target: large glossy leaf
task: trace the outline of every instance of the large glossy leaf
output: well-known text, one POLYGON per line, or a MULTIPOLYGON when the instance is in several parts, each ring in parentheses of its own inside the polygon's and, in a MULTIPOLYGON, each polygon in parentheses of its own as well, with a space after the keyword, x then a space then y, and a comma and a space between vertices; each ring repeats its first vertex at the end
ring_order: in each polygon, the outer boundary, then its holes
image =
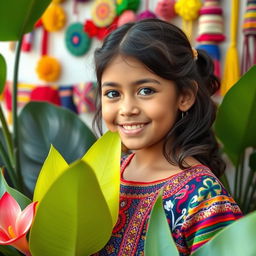
POLYGON ((249 214, 237 221, 236 221, 221 231, 208 242, 192 254, 194 256, 217 256, 215 255, 222 256, 239 256, 244 255, 251 256, 255 255, 256 249, 255 236, 256 238, 256 212, 252 212, 254 213, 249 214))
POLYGON ((76 160, 81 158, 92 144, 97 140, 91 131, 77 115, 67 109, 44 102, 30 102, 24 107, 19 116, 19 131, 22 174, 24 177, 25 183, 31 193, 34 189, 35 183, 39 173, 50 149, 51 144, 56 148, 68 163, 74 162, 76 160))
POLYGON ((33 201, 36 201, 41 202, 41 200, 51 186, 55 181, 68 167, 68 165, 65 160, 56 149, 52 146, 51 147, 49 153, 47 157, 39 174, 36 184, 34 192, 33 201))
POLYGON ((6 63, 4 58, 0 53, 0 94, 2 94, 6 80, 6 74, 7 70, 6 63))
POLYGON ((114 227, 118 217, 119 202, 120 180, 120 169, 121 147, 121 142, 118 134, 109 131, 101 137, 87 152, 82 159, 91 166, 95 173, 98 179, 99 183, 108 205, 111 213, 114 227))
POLYGON ((145 245, 145 256, 164 256, 168 255, 173 256, 179 256, 179 253, 173 239, 171 234, 170 229, 163 207, 162 192, 160 192, 158 197, 152 210, 151 215, 149 220, 149 224, 146 236, 145 245))
POLYGON ((13 247, 5 245, 0 245, 0 256, 21 256, 21 254, 13 247))
POLYGON ((19 40, 23 34, 32 31, 33 27, 36 22, 41 16, 51 1, 52 0, 10 0, 6 1, 0 1, 0 41, 12 41, 19 40))
POLYGON ((24 195, 18 191, 9 186, 5 180, 4 176, 2 171, 0 171, 0 197, 6 192, 7 192, 12 195, 19 204, 22 210, 23 209, 27 206, 27 205, 31 203, 31 200, 24 195))
POLYGON ((38 206, 37 212, 30 233, 30 247, 33 256, 40 256, 44 255, 51 256, 82 256, 89 255, 101 249, 107 242, 111 235, 112 229, 112 225, 111 215, 104 197, 101 190, 95 174, 87 164, 82 161, 78 161, 70 166, 66 171, 64 171, 49 189, 38 206))
POLYGON ((254 66, 228 91, 223 100, 220 106, 217 114, 217 118, 215 124, 215 130, 218 137, 224 145, 224 150, 236 166, 238 164, 240 155, 244 152, 245 148, 252 146, 256 147, 256 81, 256 66, 254 66))

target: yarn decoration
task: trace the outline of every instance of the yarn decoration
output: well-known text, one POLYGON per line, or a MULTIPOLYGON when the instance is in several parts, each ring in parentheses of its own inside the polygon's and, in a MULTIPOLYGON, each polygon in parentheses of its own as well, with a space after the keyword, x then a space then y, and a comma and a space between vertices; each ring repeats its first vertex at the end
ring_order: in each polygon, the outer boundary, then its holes
POLYGON ((64 10, 60 5, 52 3, 46 10, 43 15, 42 18, 42 22, 45 29, 50 32, 54 32, 60 30, 65 26, 66 22, 66 14, 64 10))
POLYGON ((61 66, 59 62, 56 58, 45 55, 46 56, 41 57, 37 64, 36 71, 40 79, 48 82, 52 82, 56 81, 59 77, 61 72, 61 66))
POLYGON ((159 0, 156 6, 155 11, 156 15, 160 18, 166 21, 170 21, 171 19, 175 17, 176 14, 174 6, 175 4, 175 0, 159 0))
POLYGON ((59 94, 61 105, 62 106, 69 109, 74 112, 77 113, 77 109, 74 103, 73 98, 73 85, 70 85, 66 86, 59 86, 59 89, 58 87, 59 94))
POLYGON ((116 0, 116 11, 117 15, 121 15, 124 11, 129 10, 133 10, 131 11, 137 12, 137 11, 139 8, 140 4, 140 0, 116 0))
POLYGON ((66 31, 65 36, 65 40, 66 46, 69 52, 73 55, 77 56, 81 56, 85 54, 90 48, 92 39, 84 32, 83 28, 83 24, 79 22, 77 22, 70 25, 69 26, 66 31))
POLYGON ((61 104, 57 86, 38 86, 31 91, 30 97, 30 101, 40 101, 52 103, 58 106, 62 105, 61 104))
POLYGON ((149 19, 152 18, 157 18, 156 14, 149 10, 149 0, 146 0, 146 8, 145 8, 146 10, 142 12, 140 12, 137 16, 137 20, 149 19))
POLYGON ((240 73, 239 60, 237 46, 237 29, 238 25, 239 7, 239 0, 232 0, 231 16, 230 29, 230 42, 229 47, 227 51, 225 59, 223 77, 221 83, 221 95, 225 95, 228 90, 237 82, 240 77, 240 73))
POLYGON ((89 83, 82 83, 75 85, 74 86, 73 93, 74 101, 75 103, 79 114, 87 112, 86 113, 94 112, 96 109, 95 103, 96 91, 96 84, 92 82, 87 82, 89 83))
POLYGON ((95 0, 92 6, 92 19, 95 25, 99 27, 105 27, 110 25, 113 21, 116 15, 116 7, 114 1, 115 0, 95 0))
POLYGON ((243 41, 244 41, 243 45, 241 69, 241 73, 242 75, 248 71, 250 67, 256 64, 256 0, 248 0, 247 3, 246 8, 243 19, 243 26, 242 24, 244 38, 243 41))
POLYGON ((225 40, 225 36, 223 33, 223 18, 222 14, 223 12, 219 2, 219 0, 205 0, 204 4, 199 12, 200 16, 198 22, 198 37, 195 39, 199 42, 198 49, 202 49, 206 51, 212 57, 214 64, 214 71, 216 76, 221 77, 220 69, 220 61, 221 55, 220 50, 218 44, 225 40))
POLYGON ((86 20, 84 26, 84 30, 88 35, 91 38, 95 37, 100 40, 102 40, 110 33, 117 28, 118 20, 120 18, 116 17, 110 26, 101 28, 96 26, 92 20, 86 20))
POLYGON ((136 15, 134 11, 130 10, 125 10, 119 17, 117 25, 117 27, 119 27, 129 22, 133 22, 136 21, 136 15))
POLYGON ((197 19, 199 15, 199 11, 202 5, 201 1, 199 0, 177 0, 177 2, 175 4, 175 11, 178 15, 182 17, 182 29, 186 34, 190 41, 192 38, 192 32, 193 20, 197 19))

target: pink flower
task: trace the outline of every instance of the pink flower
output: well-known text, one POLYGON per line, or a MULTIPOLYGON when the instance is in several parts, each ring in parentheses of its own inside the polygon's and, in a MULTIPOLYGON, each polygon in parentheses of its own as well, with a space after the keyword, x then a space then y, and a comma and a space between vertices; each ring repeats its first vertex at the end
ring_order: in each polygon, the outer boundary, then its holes
POLYGON ((1 196, 0 203, 0 245, 10 245, 14 247, 26 255, 29 256, 31 255, 26 237, 26 235, 31 226, 35 213, 35 209, 37 202, 33 202, 30 204, 22 211, 19 205, 13 197, 6 191, 2 197, 1 196))

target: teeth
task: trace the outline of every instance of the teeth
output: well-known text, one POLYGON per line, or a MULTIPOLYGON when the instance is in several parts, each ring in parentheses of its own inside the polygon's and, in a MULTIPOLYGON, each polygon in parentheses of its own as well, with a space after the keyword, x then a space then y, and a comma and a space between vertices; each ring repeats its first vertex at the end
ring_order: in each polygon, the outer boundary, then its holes
POLYGON ((136 125, 123 125, 123 128, 127 130, 133 130, 141 128, 145 125, 143 124, 140 124, 136 125))

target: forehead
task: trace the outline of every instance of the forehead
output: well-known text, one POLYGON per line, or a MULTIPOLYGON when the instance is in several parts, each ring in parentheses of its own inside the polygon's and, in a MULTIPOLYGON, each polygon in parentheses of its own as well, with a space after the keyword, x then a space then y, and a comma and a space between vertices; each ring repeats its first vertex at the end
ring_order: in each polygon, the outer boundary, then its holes
POLYGON ((102 77, 102 82, 106 79, 116 79, 120 77, 120 78, 124 76, 126 77, 126 79, 138 77, 149 76, 158 76, 151 71, 141 62, 135 58, 127 56, 119 55, 118 55, 112 59, 103 72, 102 77))

